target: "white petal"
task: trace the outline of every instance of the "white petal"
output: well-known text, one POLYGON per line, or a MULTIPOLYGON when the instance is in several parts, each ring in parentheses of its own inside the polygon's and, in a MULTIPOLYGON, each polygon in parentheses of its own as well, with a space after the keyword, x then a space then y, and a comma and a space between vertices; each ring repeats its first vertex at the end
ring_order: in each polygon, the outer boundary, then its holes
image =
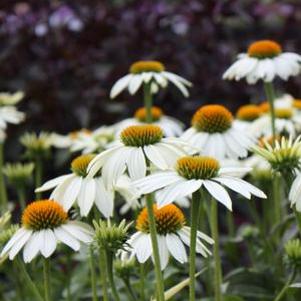
POLYGON ((83 216, 87 216, 91 209, 95 200, 96 190, 96 184, 94 179, 83 179, 81 185, 80 191, 78 197, 78 204, 80 208, 80 215, 83 216))
POLYGON ((54 229, 54 233, 57 239, 71 248, 75 251, 78 251, 80 248, 80 243, 71 235, 65 230, 61 227, 59 227, 54 229))
POLYGON ((103 181, 100 177, 97 181, 96 190, 96 194, 95 203, 99 211, 103 214, 105 218, 108 218, 113 216, 114 202, 114 190, 105 188, 103 181))
POLYGON ((169 251, 172 256, 178 261, 183 264, 183 263, 187 262, 187 256, 185 248, 182 242, 178 236, 174 234, 167 234, 166 237, 166 243, 169 251))
POLYGON ((145 177, 146 173, 146 164, 145 159, 142 148, 140 147, 138 148, 133 148, 131 152, 127 161, 127 163, 129 174, 131 179, 136 180, 145 177))
POLYGON ((46 182, 40 187, 36 189, 35 188, 35 192, 40 192, 49 190, 55 187, 60 184, 61 184, 67 179, 73 176, 71 175, 73 174, 66 174, 68 175, 63 175, 55 178, 46 182))
POLYGON ((62 225, 61 227, 71 235, 78 240, 81 241, 86 244, 90 244, 92 241, 92 231, 91 234, 88 234, 86 230, 79 225, 74 223, 69 222, 69 223, 62 225))
POLYGON ((136 93, 140 87, 143 82, 143 79, 141 75, 139 74, 135 74, 137 75, 133 75, 130 81, 129 86, 129 93, 132 95, 136 93))
POLYGON ((20 237, 18 241, 15 241, 9 252, 9 259, 11 260, 15 259, 14 258, 26 243, 29 239, 31 236, 33 231, 31 230, 25 230, 25 231, 21 237, 20 237))
POLYGON ((26 244, 23 251, 23 258, 25 263, 28 263, 32 261, 32 259, 36 257, 40 250, 41 241, 40 240, 39 232, 34 232, 29 239, 26 244))
POLYGON ((74 203, 77 198, 80 191, 82 182, 82 178, 80 177, 75 177, 68 186, 65 191, 64 196, 62 200, 57 200, 61 203, 65 210, 69 210, 74 203))
POLYGON ((205 180, 204 183, 205 188, 206 188, 211 195, 218 201, 222 203, 224 205, 231 211, 232 211, 232 202, 228 193, 220 184, 214 182, 209 180, 205 180))
POLYGON ((128 85, 132 77, 132 74, 129 74, 119 79, 113 86, 110 93, 110 98, 112 99, 114 98, 124 90, 128 85))
POLYGON ((43 239, 40 245, 40 250, 42 255, 46 258, 47 258, 52 255, 56 248, 56 238, 53 231, 49 229, 45 229, 47 230, 41 230, 40 233, 43 237, 43 239))
POLYGON ((157 235, 158 245, 160 260, 161 270, 164 270, 166 267, 168 263, 169 257, 168 246, 167 248, 166 240, 165 236, 159 235, 157 235))
POLYGON ((25 235, 26 235, 27 230, 25 228, 22 228, 18 229, 6 244, 3 249, 0 255, 0 257, 1 257, 9 251, 13 246, 16 243, 25 235))
POLYGON ((165 161, 163 156, 162 156, 158 150, 160 148, 157 148, 153 145, 149 145, 144 147, 144 151, 148 159, 158 168, 162 170, 164 170, 168 168, 168 166, 165 161))
POLYGON ((144 263, 150 257, 152 253, 152 247, 151 242, 150 235, 146 234, 140 236, 139 239, 133 247, 134 247, 137 258, 140 263, 144 263))

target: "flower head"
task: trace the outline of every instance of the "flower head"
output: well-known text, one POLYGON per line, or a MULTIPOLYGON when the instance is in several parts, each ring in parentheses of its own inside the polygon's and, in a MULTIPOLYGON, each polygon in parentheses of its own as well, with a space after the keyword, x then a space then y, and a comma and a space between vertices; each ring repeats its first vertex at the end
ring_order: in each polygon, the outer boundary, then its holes
POLYGON ((192 127, 185 131, 181 137, 185 141, 190 144, 199 153, 203 155, 208 155, 222 159, 228 158, 233 159, 241 158, 247 156, 248 150, 254 143, 253 138, 246 132, 240 129, 233 121, 233 117, 230 111, 221 105, 205 105, 197 110, 191 121, 192 127))
POLYGON ((251 122, 260 117, 262 113, 262 111, 260 107, 256 105, 248 104, 250 105, 245 105, 240 107, 237 112, 236 114, 236 118, 243 121, 251 122))
POLYGON ((166 88, 169 82, 173 83, 183 94, 187 98, 189 95, 187 88, 191 86, 191 83, 183 78, 173 73, 169 72, 165 70, 165 66, 160 62, 156 61, 139 61, 132 64, 129 71, 130 73, 117 81, 112 88, 110 95, 111 98, 114 98, 121 93, 124 89, 128 88, 130 94, 135 94, 143 84, 149 84, 151 89, 151 93, 156 94, 159 90, 159 88, 166 88))
MULTIPOLYGON (((155 122, 160 120, 163 114, 163 112, 160 107, 153 106, 151 109, 152 121, 155 122)), ((146 111, 145 107, 140 107, 142 108, 137 109, 134 115, 134 116, 138 121, 142 122, 146 122, 146 111)))
POLYGON ((301 136, 293 141, 292 137, 288 138, 282 136, 281 139, 274 139, 270 142, 266 140, 262 141, 263 146, 256 146, 253 148, 254 152, 268 161, 273 169, 280 172, 284 174, 293 173, 295 172, 295 169, 301 169, 301 141, 300 143, 301 136))
POLYGON ((7 254, 12 261, 14 258, 20 251, 23 247, 23 258, 25 262, 30 262, 33 258, 37 256, 39 252, 46 258, 52 255, 56 248, 58 242, 61 242, 67 245, 77 252, 80 248, 80 242, 87 244, 92 243, 93 230, 90 226, 84 223, 76 221, 70 221, 67 213, 60 204, 51 200, 38 200, 27 206, 22 215, 22 225, 14 234, 2 250, 1 257, 7 254))
POLYGON ((266 82, 272 82, 276 76, 286 81, 291 76, 296 76, 300 71, 301 56, 297 54, 288 52, 282 52, 282 47, 277 42, 269 40, 262 40, 252 43, 248 48, 247 53, 240 54, 237 61, 227 69, 223 76, 223 79, 234 80, 232 79, 239 80, 245 77, 249 84, 255 84, 258 80, 262 80, 266 82))
MULTIPOLYGON (((187 254, 184 245, 190 246, 190 228, 185 225, 186 221, 183 213, 179 208, 172 204, 158 208, 155 204, 153 208, 156 226, 157 228, 157 236, 159 248, 161 267, 162 271, 167 266, 169 255, 172 255, 178 262, 183 263, 187 262, 187 254)), ((129 248, 122 254, 122 258, 127 258, 126 256, 129 251, 130 254, 130 259, 135 255, 140 263, 142 263, 146 261, 152 255, 152 251, 149 224, 149 219, 147 209, 143 208, 137 218, 136 223, 137 232, 127 241, 129 248)), ((197 234, 197 242, 196 251, 206 257, 212 253, 207 248, 202 241, 210 244, 214 243, 212 239, 202 232, 198 231, 197 234)))
POLYGON ((298 268, 299 270, 301 267, 301 243, 300 239, 292 239, 287 242, 284 247, 287 259, 290 265, 291 264, 293 266, 298 268))
POLYGON ((16 163, 12 164, 8 163, 3 167, 3 172, 4 174, 12 184, 18 185, 23 185, 31 176, 34 169, 34 164, 32 163, 23 163, 25 164, 20 163, 16 163))
POLYGON ((242 172, 249 171, 249 168, 233 167, 220 167, 220 163, 215 158, 199 156, 187 156, 179 159, 173 170, 169 171, 158 172, 154 174, 133 182, 133 185, 143 194, 147 194, 156 191, 157 203, 159 207, 167 205, 182 197, 191 196, 193 192, 197 191, 204 188, 211 196, 224 205, 230 210, 232 210, 232 201, 227 191, 224 187, 228 188, 240 194, 249 199, 254 195, 261 198, 267 198, 263 192, 247 182, 238 177, 242 172))

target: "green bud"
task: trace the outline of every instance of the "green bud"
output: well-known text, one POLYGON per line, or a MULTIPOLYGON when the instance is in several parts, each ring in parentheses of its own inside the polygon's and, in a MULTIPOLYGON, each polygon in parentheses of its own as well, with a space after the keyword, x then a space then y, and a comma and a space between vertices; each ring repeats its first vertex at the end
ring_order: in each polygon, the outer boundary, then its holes
POLYGON ((3 171, 4 175, 5 175, 10 183, 16 185, 24 184, 31 176, 34 168, 34 164, 32 163, 14 163, 12 164, 8 163, 4 166, 3 171))
POLYGON ((296 267, 297 268, 301 268, 301 243, 300 239, 292 239, 287 242, 284 247, 286 254, 286 258, 289 264, 296 267))

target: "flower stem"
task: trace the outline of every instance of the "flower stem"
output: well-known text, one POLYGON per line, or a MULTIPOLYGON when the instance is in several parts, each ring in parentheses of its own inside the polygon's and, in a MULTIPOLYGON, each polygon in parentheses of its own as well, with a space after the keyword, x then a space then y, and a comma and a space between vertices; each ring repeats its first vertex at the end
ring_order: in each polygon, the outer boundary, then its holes
POLYGON ((99 267, 100 273, 101 279, 100 277, 102 289, 103 301, 109 301, 108 295, 107 276, 107 271, 106 258, 105 251, 101 249, 100 251, 99 249, 99 267))
POLYGON ((283 287, 274 300, 275 301, 280 301, 284 295, 285 295, 286 291, 294 280, 296 276, 296 270, 295 267, 291 275, 288 280, 283 287))
POLYGON ((44 301, 39 291, 26 270, 25 266, 21 259, 18 257, 16 261, 19 269, 24 278, 26 285, 31 291, 35 298, 33 298, 37 301, 44 301))
POLYGON ((139 281, 140 287, 140 296, 139 294, 140 301, 144 301, 145 299, 145 266, 142 262, 139 266, 140 266, 140 283, 139 281))
POLYGON ((151 112, 152 104, 151 84, 150 82, 148 83, 144 83, 143 87, 144 89, 144 105, 146 112, 146 121, 147 123, 151 123, 152 121, 152 116, 151 112))
POLYGON ((192 194, 191 215, 191 230, 190 239, 189 260, 189 276, 190 280, 189 285, 189 301, 195 301, 195 283, 196 261, 196 243, 197 237, 198 219, 200 203, 201 203, 199 190, 197 191, 192 194))
POLYGON ((111 288, 114 299, 114 301, 120 301, 120 299, 117 288, 116 287, 113 272, 113 255, 110 251, 106 250, 106 254, 107 270, 107 274, 108 278, 111 288))
MULTIPOLYGON (((133 290, 130 284, 129 279, 123 279, 123 281, 125 285, 125 287, 131 300, 132 301, 137 301, 137 298, 134 291, 133 290)), ((141 301, 141 299, 139 300, 141 301)))
POLYGON ((92 298, 93 301, 97 301, 97 292, 96 279, 96 275, 94 266, 94 262, 93 258, 94 256, 92 247, 90 247, 89 262, 90 266, 91 280, 92 298))
MULTIPOLYGON (((35 161, 35 187, 37 188, 41 186, 42 184, 42 178, 43 170, 42 159, 38 157, 35 161)), ((37 200, 41 199, 42 193, 40 192, 38 193, 36 193, 36 200, 37 200)))
POLYGON ((51 300, 50 295, 50 263, 48 258, 44 258, 43 266, 44 284, 44 297, 45 301, 49 301, 51 300))
POLYGON ((18 199, 20 206, 23 212, 23 210, 24 210, 26 206, 25 199, 25 189, 24 185, 20 185, 16 187, 18 199))
POLYGON ((3 142, 1 143, 0 144, 0 205, 2 210, 5 211, 7 207, 7 194, 4 179, 3 169, 4 161, 4 142, 3 142))
POLYGON ((150 232, 152 245, 155 270, 156 277, 157 291, 158 301, 164 301, 164 283, 163 276, 161 270, 160 258, 159 253, 156 227, 154 214, 153 209, 153 202, 152 197, 150 194, 146 196, 146 204, 148 216, 150 232))
POLYGON ((273 84, 272 82, 264 82, 264 88, 267 99, 269 103, 270 109, 271 121, 271 125, 273 138, 277 137, 276 136, 275 119, 275 111, 274 104, 275 94, 273 84))
POLYGON ((211 222, 211 227, 212 237, 215 242, 213 247, 214 249, 214 275, 215 281, 214 285, 215 297, 215 301, 221 301, 222 299, 221 288, 222 278, 222 274, 221 261, 219 251, 219 243, 218 222, 218 217, 217 202, 218 201, 212 200, 211 205, 211 212, 210 216, 211 222))

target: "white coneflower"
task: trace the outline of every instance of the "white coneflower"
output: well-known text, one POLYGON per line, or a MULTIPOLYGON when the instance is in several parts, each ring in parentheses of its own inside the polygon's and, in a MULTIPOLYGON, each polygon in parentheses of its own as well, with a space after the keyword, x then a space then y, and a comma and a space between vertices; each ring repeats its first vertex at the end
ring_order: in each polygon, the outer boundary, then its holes
POLYGON ((236 113, 236 119, 232 122, 234 122, 235 126, 243 131, 248 131, 253 122, 260 117, 263 113, 260 107, 256 105, 252 104, 247 104, 249 105, 244 105, 240 107, 236 113))
POLYGON ((50 199, 55 199, 63 206, 65 210, 69 210, 75 203, 79 206, 81 216, 87 216, 91 210, 94 203, 99 210, 107 219, 113 215, 115 191, 117 191, 124 197, 126 201, 131 202, 136 196, 134 189, 131 189, 129 182, 123 179, 125 176, 118 178, 114 186, 110 189, 105 186, 100 171, 93 177, 87 177, 87 168, 89 164, 96 156, 92 154, 87 154, 76 157, 71 163, 71 167, 72 173, 60 176, 45 183, 39 188, 36 189, 36 192, 41 192, 54 189, 50 196, 50 199))
POLYGON ((115 142, 113 147, 101 153, 94 158, 90 164, 88 170, 90 176, 94 176, 102 167, 102 175, 106 185, 111 185, 127 170, 131 179, 138 179, 143 177, 146 175, 147 167, 146 157, 156 168, 163 170, 167 169, 174 164, 179 157, 185 155, 184 147, 187 147, 187 144, 179 139, 175 138, 163 138, 163 132, 160 127, 153 125, 137 125, 135 126, 131 126, 123 130, 120 135, 120 140, 115 142))
POLYGON ((223 106, 219 105, 205 105, 196 111, 192 119, 192 127, 185 131, 181 137, 185 141, 186 141, 201 154, 215 157, 219 159, 229 158, 234 159, 246 157, 248 153, 248 149, 254 144, 253 138, 247 133, 238 128, 233 121, 233 117, 230 111, 223 106))
MULTIPOLYGON (((188 261, 185 245, 189 247, 190 245, 190 227, 185 225, 185 218, 183 213, 179 208, 172 204, 159 208, 154 205, 153 209, 156 223, 158 246, 162 271, 166 268, 170 255, 182 264, 188 261)), ((152 257, 152 247, 150 234, 148 214, 146 208, 144 208, 139 215, 136 222, 136 226, 137 232, 131 236, 127 243, 130 247, 128 251, 122 252, 121 259, 128 259, 128 252, 130 253, 129 258, 136 256, 140 263, 144 263, 148 258, 152 257)), ((211 244, 215 243, 212 239, 201 231, 197 231, 196 252, 205 257, 212 254, 211 253, 202 241, 211 244)))
POLYGON ((173 83, 182 93, 186 97, 190 96, 187 87, 191 87, 191 83, 185 79, 171 72, 165 71, 165 66, 161 63, 157 61, 138 61, 131 65, 129 73, 117 81, 112 88, 110 95, 111 98, 114 98, 122 92, 123 90, 127 89, 131 95, 135 94, 143 84, 150 84, 151 92, 154 94, 158 92, 160 88, 166 88, 169 82, 173 83))
POLYGON ((10 259, 13 260, 23 247, 23 258, 25 262, 29 262, 39 254, 39 251, 43 257, 47 258, 52 255, 56 248, 58 242, 62 242, 77 252, 80 248, 80 242, 87 244, 92 243, 93 230, 89 225, 78 221, 70 221, 66 212, 61 205, 51 200, 39 200, 41 201, 36 201, 27 206, 23 213, 22 220, 22 227, 18 230, 14 234, 2 250, 1 257, 8 253, 10 259))
POLYGON ((172 203, 175 199, 187 196, 191 196, 193 192, 197 191, 202 187, 215 199, 224 205, 230 210, 232 210, 232 201, 227 191, 224 186, 236 192, 249 199, 254 195, 260 198, 266 198, 265 194, 260 190, 254 186, 238 177, 243 172, 251 169, 240 167, 227 167, 221 168, 219 161, 210 157, 194 156, 188 156, 179 159, 173 170, 158 172, 154 174, 133 182, 133 185, 143 194, 147 194, 159 190, 157 194, 157 202, 159 206, 163 206, 172 203))
POLYGON ((291 76, 295 76, 300 73, 301 56, 295 53, 286 52, 282 52, 282 49, 280 45, 274 41, 268 40, 261 40, 253 43, 249 46, 248 51, 249 52, 238 55, 238 60, 232 65, 229 68, 223 75, 223 79, 232 80, 239 80, 245 77, 249 84, 255 84, 258 80, 262 80, 265 82, 272 82, 276 76, 286 81, 291 76))
POLYGON ((25 114, 22 112, 18 111, 15 107, 11 106, 7 106, 1 107, 0 105, 0 129, 4 130, 8 126, 6 125, 10 123, 13 124, 18 124, 25 120, 25 114))
MULTIPOLYGON (((180 136, 183 132, 184 124, 178 120, 172 117, 165 115, 164 114, 161 108, 154 106, 151 108, 152 124, 157 125, 161 127, 166 137, 171 137, 180 136)), ((143 107, 135 111, 134 118, 129 118, 115 124, 117 135, 119 135, 122 130, 129 126, 134 125, 142 125, 147 123, 146 113, 146 109, 143 107)))

